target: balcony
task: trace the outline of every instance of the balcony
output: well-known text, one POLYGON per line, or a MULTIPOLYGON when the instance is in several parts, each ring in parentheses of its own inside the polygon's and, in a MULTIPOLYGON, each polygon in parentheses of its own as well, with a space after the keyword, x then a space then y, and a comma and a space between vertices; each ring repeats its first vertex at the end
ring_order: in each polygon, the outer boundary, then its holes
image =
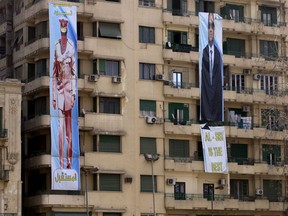
POLYGON ((199 20, 198 16, 195 16, 195 13, 190 11, 178 10, 172 9, 172 11, 167 9, 163 9, 163 22, 168 24, 183 25, 189 26, 193 26, 195 27, 199 25, 199 20))
POLYGON ((41 76, 29 82, 29 80, 25 85, 25 87, 23 93, 24 95, 28 95, 28 94, 37 92, 38 91, 43 89, 47 89, 48 90, 50 84, 49 81, 50 81, 49 76, 41 76))
POLYGON ((59 205, 63 207, 67 206, 74 207, 84 206, 85 201, 84 200, 84 192, 82 191, 63 191, 48 190, 44 191, 39 191, 32 195, 26 196, 25 200, 23 204, 24 207, 33 207, 42 206, 44 205, 49 206, 53 205, 55 206, 59 206, 59 205))
POLYGON ((36 130, 40 128, 49 128, 50 126, 50 115, 47 114, 45 115, 36 116, 33 118, 25 121, 24 124, 23 130, 26 132, 36 130))
POLYGON ((38 155, 27 159, 25 160, 24 165, 25 169, 28 169, 40 167, 50 167, 51 165, 51 155, 49 154, 41 154, 43 155, 38 155))
POLYGON ((271 209, 282 212, 285 206, 287 209, 287 207, 283 200, 279 199, 275 202, 276 201, 270 201, 266 198, 258 198, 254 196, 248 196, 241 200, 235 199, 229 195, 225 195, 215 194, 213 202, 213 209, 212 209, 211 200, 204 198, 204 194, 185 194, 181 200, 175 198, 175 194, 169 194, 165 193, 165 204, 166 208, 185 210, 198 209, 209 210, 217 211, 222 214, 227 211, 237 210, 240 211, 271 211, 271 209))

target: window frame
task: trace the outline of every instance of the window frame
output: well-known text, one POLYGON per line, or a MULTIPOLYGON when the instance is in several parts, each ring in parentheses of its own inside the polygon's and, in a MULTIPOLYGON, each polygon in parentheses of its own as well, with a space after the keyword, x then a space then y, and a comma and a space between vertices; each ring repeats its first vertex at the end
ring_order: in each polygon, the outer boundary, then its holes
POLYGON ((151 117, 155 117, 156 115, 156 101, 152 100, 144 100, 140 99, 139 103, 140 109, 140 116, 143 117, 147 117, 147 116, 151 117))
POLYGON ((155 34, 156 32, 154 27, 140 26, 139 27, 139 43, 148 43, 155 44, 155 36, 156 36, 155 34))
POLYGON ((112 114, 121 114, 121 98, 113 97, 99 97, 99 113, 112 114))
POLYGON ((142 80, 155 80, 156 69, 156 65, 154 64, 148 63, 144 63, 140 62, 139 65, 139 79, 142 80))

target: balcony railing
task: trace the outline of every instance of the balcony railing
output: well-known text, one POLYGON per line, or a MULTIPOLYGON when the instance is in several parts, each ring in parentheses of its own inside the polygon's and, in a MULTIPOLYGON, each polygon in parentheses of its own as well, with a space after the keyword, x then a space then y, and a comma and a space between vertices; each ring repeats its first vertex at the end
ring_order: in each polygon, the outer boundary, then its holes
MULTIPOLYGON (((248 24, 259 23, 263 23, 263 25, 267 26, 276 27, 287 26, 287 23, 285 22, 280 22, 278 20, 276 24, 268 23, 264 23, 260 20, 262 19, 258 19, 247 17, 239 17, 237 20, 236 18, 234 19, 229 16, 223 16, 222 14, 223 18, 223 19, 232 20, 233 20, 237 23, 244 23, 248 24)), ((170 8, 172 9, 164 8, 163 11, 164 12, 172 13, 173 16, 184 16, 188 17, 193 16, 198 16, 198 13, 201 11, 190 11, 186 10, 176 9, 170 8)), ((221 14, 219 10, 218 12, 216 9, 215 13, 221 14)))

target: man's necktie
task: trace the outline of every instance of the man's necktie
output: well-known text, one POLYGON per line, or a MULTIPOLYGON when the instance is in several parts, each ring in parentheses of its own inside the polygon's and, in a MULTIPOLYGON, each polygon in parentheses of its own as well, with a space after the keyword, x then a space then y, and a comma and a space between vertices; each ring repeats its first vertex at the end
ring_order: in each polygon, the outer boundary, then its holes
POLYGON ((210 64, 210 68, 209 66, 210 72, 209 70, 210 74, 210 83, 212 86, 212 82, 213 70, 213 64, 212 59, 213 53, 211 49, 210 52, 210 57, 208 58, 210 58, 209 62, 210 64))

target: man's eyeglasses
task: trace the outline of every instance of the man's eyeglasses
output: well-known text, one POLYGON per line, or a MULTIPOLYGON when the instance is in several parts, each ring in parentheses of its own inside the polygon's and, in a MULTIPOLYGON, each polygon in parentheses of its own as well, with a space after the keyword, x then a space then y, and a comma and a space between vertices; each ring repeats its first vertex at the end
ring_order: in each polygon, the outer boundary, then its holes
POLYGON ((213 28, 214 30, 214 26, 215 28, 214 22, 208 22, 208 29, 213 28))

